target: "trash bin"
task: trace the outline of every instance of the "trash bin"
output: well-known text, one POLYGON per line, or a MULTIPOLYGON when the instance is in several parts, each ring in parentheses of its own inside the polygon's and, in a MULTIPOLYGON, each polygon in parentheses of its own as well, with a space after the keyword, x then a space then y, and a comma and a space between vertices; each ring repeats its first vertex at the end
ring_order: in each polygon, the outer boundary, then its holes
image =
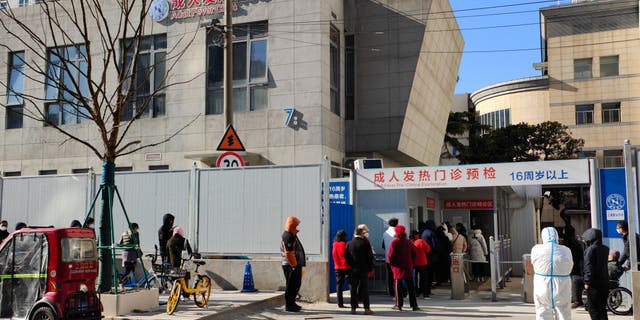
POLYGON ((524 273, 522 280, 522 296, 523 302, 528 303, 533 303, 533 282, 534 272, 530 254, 524 254, 522 258, 523 267, 524 273))
POLYGON ((465 299, 465 283, 464 260, 464 254, 450 253, 451 262, 450 266, 451 280, 451 299, 461 300, 465 299))

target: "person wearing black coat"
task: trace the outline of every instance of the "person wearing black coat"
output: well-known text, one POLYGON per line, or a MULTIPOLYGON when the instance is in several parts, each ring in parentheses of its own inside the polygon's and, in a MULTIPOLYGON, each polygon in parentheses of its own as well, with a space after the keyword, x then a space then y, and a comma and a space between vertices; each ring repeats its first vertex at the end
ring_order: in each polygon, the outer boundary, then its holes
MULTIPOLYGON (((630 246, 628 236, 629 234, 627 221, 622 220, 617 222, 616 231, 620 234, 622 234, 622 238, 624 246, 624 249, 618 260, 618 266, 622 267, 626 270, 630 270, 630 246), (629 263, 626 262, 629 261, 629 263)), ((636 234, 636 247, 637 257, 640 258, 640 238, 638 234, 636 234)), ((640 268, 637 269, 640 270, 640 268)))
POLYGON ((173 234, 172 230, 175 217, 172 214, 168 213, 163 216, 163 222, 162 226, 158 229, 159 248, 161 257, 163 262, 169 262, 169 253, 167 250, 167 243, 173 234))
POLYGON ((358 304, 358 300, 362 301, 365 310, 365 314, 372 314, 370 307, 368 288, 368 274, 374 267, 374 258, 372 249, 369 241, 365 235, 368 233, 368 227, 364 224, 358 226, 355 230, 354 238, 346 244, 344 256, 346 261, 351 267, 351 283, 350 294, 351 314, 355 314, 358 304))
POLYGON ((431 296, 431 283, 435 277, 435 266, 439 263, 438 256, 438 249, 436 236, 435 231, 436 226, 434 220, 427 220, 425 223, 425 227, 421 234, 421 239, 423 240, 430 246, 431 250, 427 256, 427 262, 428 260, 426 275, 427 275, 426 280, 427 285, 424 289, 425 292, 422 292, 424 296, 431 296))
POLYGON ((570 274, 572 282, 572 297, 571 299, 572 303, 571 307, 576 308, 583 305, 582 298, 582 293, 584 284, 583 279, 584 251, 584 247, 582 243, 577 240, 575 233, 575 228, 570 225, 564 226, 564 235, 563 244, 571 250, 573 263, 573 267, 570 274))
POLYGON ((608 261, 609 247, 602 245, 602 231, 595 228, 590 228, 584 232, 582 237, 586 241, 588 246, 585 252, 584 259, 584 287, 587 291, 587 302, 589 315, 592 320, 608 320, 607 313, 606 302, 608 294, 608 261))

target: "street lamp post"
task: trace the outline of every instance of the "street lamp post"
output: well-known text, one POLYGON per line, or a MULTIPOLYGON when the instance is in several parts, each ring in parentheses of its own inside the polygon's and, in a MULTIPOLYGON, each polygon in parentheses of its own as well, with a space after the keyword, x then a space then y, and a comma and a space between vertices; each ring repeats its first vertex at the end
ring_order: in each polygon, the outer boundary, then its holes
POLYGON ((232 17, 232 0, 225 0, 225 43, 224 52, 225 50, 224 59, 224 103, 225 129, 229 127, 233 122, 233 40, 232 17))

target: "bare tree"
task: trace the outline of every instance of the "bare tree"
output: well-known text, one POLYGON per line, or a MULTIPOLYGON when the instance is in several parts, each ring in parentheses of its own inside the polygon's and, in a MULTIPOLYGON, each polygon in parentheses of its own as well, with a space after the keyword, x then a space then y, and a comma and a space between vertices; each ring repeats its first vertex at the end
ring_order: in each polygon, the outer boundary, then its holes
POLYGON ((197 119, 196 115, 181 128, 157 141, 128 140, 127 135, 137 119, 162 110, 164 95, 168 87, 184 84, 194 79, 176 81, 171 78, 172 72, 198 34, 198 24, 194 24, 194 30, 170 41, 172 46, 168 48, 166 35, 151 35, 148 14, 150 0, 48 0, 27 8, 13 8, 9 5, 0 10, 0 24, 5 34, 0 39, 0 47, 12 53, 18 50, 24 54, 12 54, 8 80, 0 80, 0 85, 6 89, 8 99, 0 103, 9 112, 16 112, 53 128, 66 137, 66 141, 73 140, 89 148, 103 163, 102 211, 99 220, 100 275, 98 280, 99 292, 111 290, 113 276, 112 263, 110 210, 113 202, 114 171, 116 158, 167 142, 197 119), (88 137, 78 136, 63 123, 91 123, 97 131, 99 141, 91 141, 88 137), (12 74, 37 84, 45 90, 24 90, 16 85, 12 74), (164 46, 164 53, 151 56, 145 53, 149 46, 164 46), (18 100, 23 110, 8 109, 8 100, 18 100), (27 10, 39 10, 38 16, 27 10))

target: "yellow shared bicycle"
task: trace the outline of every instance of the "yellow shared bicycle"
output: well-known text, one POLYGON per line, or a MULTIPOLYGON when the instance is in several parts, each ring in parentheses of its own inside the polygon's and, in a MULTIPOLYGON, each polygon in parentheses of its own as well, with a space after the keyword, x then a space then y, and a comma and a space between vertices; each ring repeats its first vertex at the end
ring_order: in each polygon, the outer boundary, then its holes
POLYGON ((193 260, 189 259, 182 259, 181 267, 173 272, 168 274, 169 277, 176 278, 171 289, 167 303, 166 312, 170 315, 174 313, 180 301, 180 298, 183 292, 189 296, 193 295, 196 306, 203 308, 206 306, 210 296, 211 286, 211 279, 206 275, 200 275, 198 271, 199 266, 206 264, 201 260, 193 260), (190 287, 185 279, 187 272, 184 266, 187 261, 191 262, 196 265, 194 272, 194 282, 193 287, 190 287))

